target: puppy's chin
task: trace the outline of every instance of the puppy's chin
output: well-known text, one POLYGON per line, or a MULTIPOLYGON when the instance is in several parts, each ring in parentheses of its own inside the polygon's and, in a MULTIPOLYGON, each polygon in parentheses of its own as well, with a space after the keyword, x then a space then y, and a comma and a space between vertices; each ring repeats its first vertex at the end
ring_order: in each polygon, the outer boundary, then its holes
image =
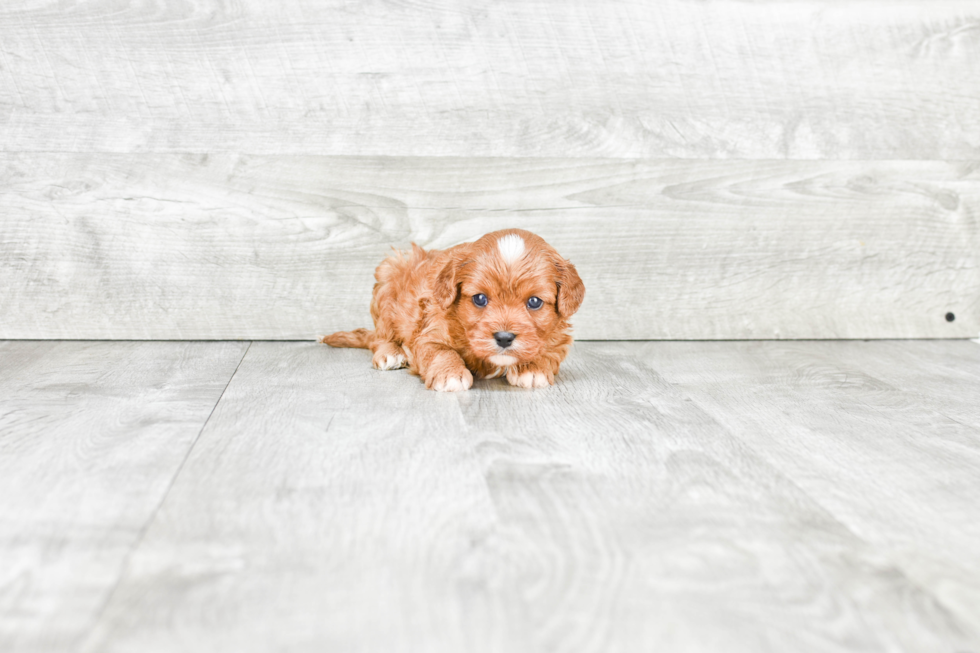
POLYGON ((518 359, 512 356, 504 354, 498 354, 490 357, 488 360, 495 365, 502 367, 507 367, 516 364, 518 359))

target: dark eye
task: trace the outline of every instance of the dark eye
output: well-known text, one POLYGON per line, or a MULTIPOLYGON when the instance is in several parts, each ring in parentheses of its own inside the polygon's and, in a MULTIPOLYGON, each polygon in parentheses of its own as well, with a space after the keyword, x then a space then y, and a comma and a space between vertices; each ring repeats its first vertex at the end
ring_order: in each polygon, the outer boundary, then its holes
POLYGON ((478 307, 485 307, 488 303, 488 299, 485 294, 480 293, 473 296, 472 299, 473 303, 478 307))
POLYGON ((536 310, 542 308, 543 302, 539 297, 533 296, 527 300, 526 304, 529 310, 536 310))

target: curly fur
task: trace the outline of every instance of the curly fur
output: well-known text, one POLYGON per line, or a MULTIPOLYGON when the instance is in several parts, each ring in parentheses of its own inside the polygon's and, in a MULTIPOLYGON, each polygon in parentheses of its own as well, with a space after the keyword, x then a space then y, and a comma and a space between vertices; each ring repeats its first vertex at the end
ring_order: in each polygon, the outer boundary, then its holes
POLYGON ((421 377, 428 388, 445 391, 468 390, 475 378, 505 377, 510 384, 526 387, 538 387, 554 383, 554 378, 572 343, 569 320, 584 300, 585 288, 574 266, 536 235, 517 228, 488 234, 476 241, 441 250, 424 250, 413 243, 411 251, 397 251, 378 266, 371 307, 375 330, 358 329, 320 337, 319 341, 335 347, 355 347, 371 349, 373 365, 380 370, 408 366, 410 372, 421 377), (507 330, 517 336, 511 346, 504 348, 497 345, 493 333, 507 330), (525 304, 532 295, 542 299, 543 307, 531 311, 525 304), (485 294, 489 300, 486 307, 477 307, 472 300, 476 294, 485 294))

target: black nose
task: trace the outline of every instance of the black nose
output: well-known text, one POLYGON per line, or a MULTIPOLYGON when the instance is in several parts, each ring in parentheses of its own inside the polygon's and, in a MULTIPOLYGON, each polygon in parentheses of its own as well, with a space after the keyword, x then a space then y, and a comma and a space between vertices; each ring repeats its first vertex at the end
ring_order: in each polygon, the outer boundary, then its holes
POLYGON ((515 333, 502 331, 494 333, 494 338, 499 347, 505 348, 508 347, 512 344, 516 337, 515 333))

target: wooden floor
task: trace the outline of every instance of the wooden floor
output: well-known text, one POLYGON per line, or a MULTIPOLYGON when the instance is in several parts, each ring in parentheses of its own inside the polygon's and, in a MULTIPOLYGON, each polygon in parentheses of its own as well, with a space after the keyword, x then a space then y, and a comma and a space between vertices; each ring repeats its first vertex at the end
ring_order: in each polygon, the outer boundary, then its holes
POLYGON ((296 342, 10 342, 0 342, 0 651, 10 652, 521 651, 913 651, 949 653, 980 652, 980 346, 970 341, 578 342, 555 387, 535 392, 510 388, 501 380, 480 382, 465 395, 434 394, 404 372, 373 371, 367 353, 296 342))

